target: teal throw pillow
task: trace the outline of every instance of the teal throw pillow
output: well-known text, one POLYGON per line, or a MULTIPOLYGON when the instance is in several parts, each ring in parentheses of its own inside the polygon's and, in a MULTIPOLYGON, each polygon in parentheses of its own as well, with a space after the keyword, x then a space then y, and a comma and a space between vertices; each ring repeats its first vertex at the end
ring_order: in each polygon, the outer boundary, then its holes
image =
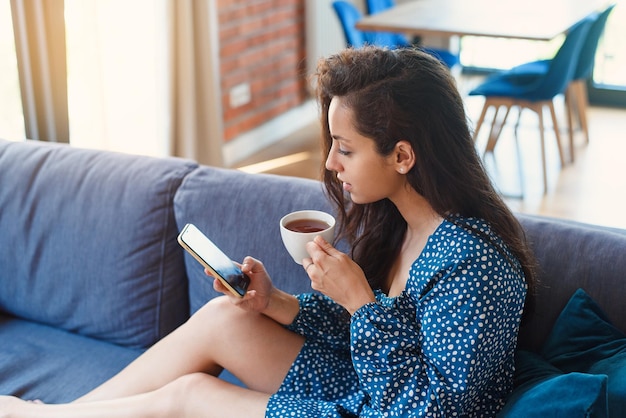
POLYGON ((551 417, 586 418, 608 418, 606 388, 607 376, 582 373, 564 373, 550 364, 537 354, 521 350, 516 353, 515 389, 508 399, 505 406, 498 414, 498 418, 547 418, 551 417))
POLYGON ((542 356, 553 365, 566 373, 577 372, 596 374, 603 374, 608 376, 608 382, 607 386, 609 411, 611 417, 626 417, 626 335, 621 331, 613 326, 602 310, 583 289, 578 289, 561 313, 541 351, 542 356))

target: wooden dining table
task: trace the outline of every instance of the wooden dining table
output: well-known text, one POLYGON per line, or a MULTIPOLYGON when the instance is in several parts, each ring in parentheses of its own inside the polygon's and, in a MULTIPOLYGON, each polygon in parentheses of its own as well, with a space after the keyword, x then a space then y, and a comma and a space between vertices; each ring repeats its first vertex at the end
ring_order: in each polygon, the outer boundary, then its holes
POLYGON ((603 0, 416 0, 399 4, 385 11, 362 18, 356 25, 359 30, 398 32, 414 36, 442 37, 473 36, 494 37, 548 41, 565 32, 575 23, 590 14, 607 6, 607 2, 603 0))

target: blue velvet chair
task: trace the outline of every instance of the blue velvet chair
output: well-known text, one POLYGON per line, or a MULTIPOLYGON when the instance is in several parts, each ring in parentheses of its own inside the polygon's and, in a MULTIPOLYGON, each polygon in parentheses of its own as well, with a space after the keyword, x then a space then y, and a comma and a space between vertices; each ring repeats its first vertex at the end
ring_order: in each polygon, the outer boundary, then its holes
MULTIPOLYGON (((448 50, 439 48, 421 47, 424 50, 437 58, 451 68, 459 63, 459 55, 453 53, 448 50)), ((368 14, 375 14, 391 8, 395 5, 395 0, 366 0, 366 3, 368 14)), ((405 42, 408 42, 405 37, 405 42)))
MULTIPOLYGON (((352 4, 346 1, 341 0, 332 2, 332 5, 340 21, 346 40, 346 45, 349 47, 359 48, 367 44, 372 44, 374 38, 373 33, 365 32, 357 29, 355 25, 362 17, 361 12, 352 4)), ((387 45, 391 47, 396 45, 387 45)))
MULTIPOLYGON (((398 33, 384 32, 368 32, 360 30, 354 25, 363 17, 361 13, 352 3, 343 0, 333 1, 333 7, 340 21, 346 40, 346 46, 358 48, 368 44, 393 48, 412 47, 413 45, 408 41, 404 35, 398 33)), ((458 62, 458 57, 448 51, 432 48, 420 48, 437 58, 450 68, 458 62)))
MULTIPOLYGON (((574 116, 578 119, 578 123, 587 143, 589 142, 588 124, 586 114, 588 103, 586 84, 588 80, 592 75, 596 52, 601 37, 604 31, 608 17, 616 4, 611 4, 602 12, 593 16, 594 20, 587 34, 580 52, 573 78, 565 92, 565 100, 568 119, 568 126, 572 160, 574 155, 573 140, 574 133, 573 120, 574 116)), ((507 72, 517 81, 527 83, 544 75, 548 70, 551 60, 539 60, 522 64, 513 68, 507 72)))
POLYGON ((563 43, 554 57, 550 61, 546 72, 527 81, 517 79, 508 72, 499 73, 487 78, 484 82, 470 92, 470 96, 485 96, 485 102, 474 133, 474 139, 476 140, 488 110, 494 108, 493 118, 485 152, 492 152, 513 106, 519 108, 518 119, 514 129, 516 135, 521 114, 524 109, 529 109, 537 113, 539 120, 539 126, 541 145, 544 191, 547 192, 547 181, 545 147, 543 111, 546 106, 550 111, 560 158, 561 166, 565 165, 556 115, 553 102, 554 97, 563 93, 573 79, 580 52, 587 34, 593 22, 593 17, 588 17, 580 21, 570 29, 563 43), (505 115, 498 121, 498 114, 501 108, 505 108, 505 115))

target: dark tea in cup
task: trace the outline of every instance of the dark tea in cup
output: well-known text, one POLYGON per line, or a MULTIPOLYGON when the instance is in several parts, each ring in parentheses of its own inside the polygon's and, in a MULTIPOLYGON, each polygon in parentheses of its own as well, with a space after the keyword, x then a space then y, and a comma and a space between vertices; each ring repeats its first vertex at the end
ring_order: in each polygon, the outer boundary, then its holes
POLYGON ((286 228, 292 231, 302 233, 311 233, 323 231, 330 227, 330 225, 323 221, 318 219, 298 219, 289 222, 285 224, 286 228))
POLYGON ((282 217, 279 223, 281 237, 286 248, 296 263, 301 264, 303 259, 309 257, 306 247, 307 243, 313 241, 315 237, 319 235, 328 242, 332 242, 334 238, 335 219, 331 214, 317 210, 303 210, 290 213, 282 217))

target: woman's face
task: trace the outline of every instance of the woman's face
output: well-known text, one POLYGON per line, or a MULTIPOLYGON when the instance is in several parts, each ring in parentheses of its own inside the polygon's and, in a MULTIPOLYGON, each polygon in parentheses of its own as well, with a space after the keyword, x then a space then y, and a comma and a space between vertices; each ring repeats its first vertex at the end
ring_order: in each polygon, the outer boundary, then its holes
POLYGON ((359 134, 354 127, 352 110, 345 106, 343 97, 334 97, 330 103, 328 116, 330 132, 333 142, 325 164, 326 168, 337 173, 337 177, 343 184, 343 189, 349 193, 353 202, 361 204, 370 203, 386 198, 392 198, 394 193, 398 191, 403 183, 403 176, 399 174, 395 162, 396 156, 393 152, 388 156, 382 156, 377 152, 374 140, 359 134))

